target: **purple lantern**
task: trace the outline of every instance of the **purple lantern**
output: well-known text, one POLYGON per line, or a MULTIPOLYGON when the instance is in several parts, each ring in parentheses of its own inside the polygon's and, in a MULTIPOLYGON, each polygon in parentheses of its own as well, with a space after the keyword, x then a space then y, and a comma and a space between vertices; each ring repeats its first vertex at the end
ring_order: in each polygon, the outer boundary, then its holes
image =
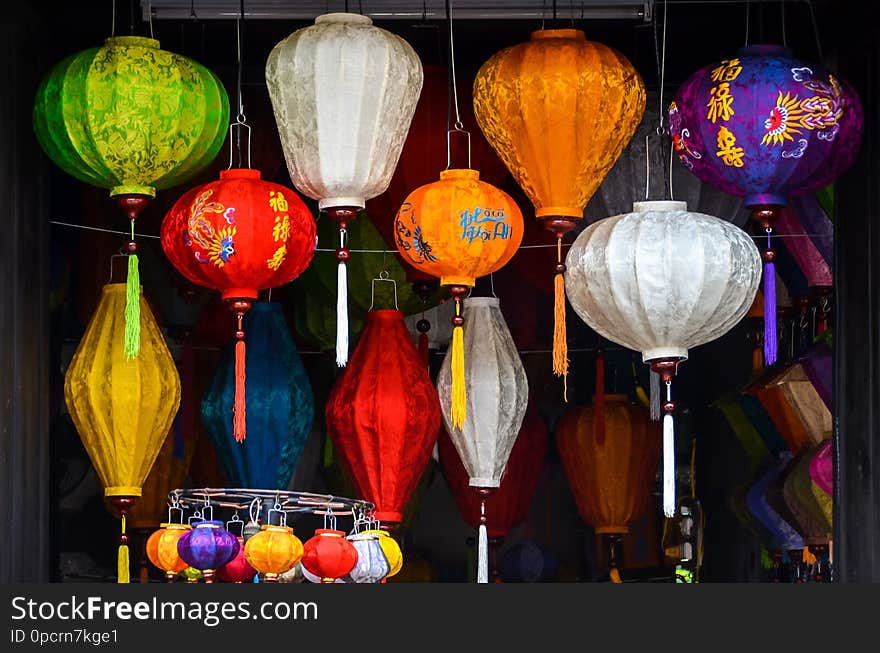
POLYGON ((831 440, 825 440, 818 448, 811 460, 809 469, 810 475, 814 483, 824 492, 829 496, 833 496, 833 463, 832 444, 831 440))
POLYGON ((214 582, 214 572, 224 566, 238 554, 240 546, 237 537, 224 528, 224 522, 211 520, 194 523, 192 529, 178 539, 178 552, 181 558, 192 567, 202 572, 206 582, 210 583, 214 582))
MULTIPOLYGON (((725 192, 744 198, 744 204, 752 210, 752 216, 767 232, 764 279, 765 315, 776 315, 774 259, 770 236, 774 223, 790 197, 815 191, 830 184, 855 162, 860 147, 863 115, 859 97, 848 85, 821 68, 795 59, 788 49, 773 45, 752 45, 740 49, 737 57, 707 66, 692 75, 678 90, 669 109, 669 125, 675 151, 685 166, 701 180, 725 192)), ((776 361, 776 320, 765 320, 765 359, 768 365, 776 361)))

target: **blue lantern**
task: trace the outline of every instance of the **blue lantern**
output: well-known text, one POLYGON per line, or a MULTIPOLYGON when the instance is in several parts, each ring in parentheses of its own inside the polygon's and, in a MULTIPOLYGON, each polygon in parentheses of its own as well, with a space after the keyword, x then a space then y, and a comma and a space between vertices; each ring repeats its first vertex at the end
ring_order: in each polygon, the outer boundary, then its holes
POLYGON ((312 425, 314 414, 314 397, 306 372, 287 327, 279 303, 255 303, 244 319, 244 329, 247 335, 246 366, 247 371, 246 402, 247 439, 238 444, 233 435, 233 408, 235 392, 235 367, 234 342, 227 345, 208 391, 202 401, 202 418, 229 481, 235 487, 270 489, 286 489, 302 453, 312 425))

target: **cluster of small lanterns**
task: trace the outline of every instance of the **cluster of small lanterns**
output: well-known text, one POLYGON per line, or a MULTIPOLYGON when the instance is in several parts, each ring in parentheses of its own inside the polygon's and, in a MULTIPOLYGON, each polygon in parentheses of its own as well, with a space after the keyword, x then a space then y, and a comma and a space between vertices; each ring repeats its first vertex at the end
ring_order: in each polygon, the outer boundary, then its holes
POLYGON ((279 524, 250 522, 246 524, 236 517, 224 524, 223 520, 206 519, 191 523, 165 523, 149 537, 146 546, 147 556, 154 566, 163 571, 168 582, 174 582, 180 575, 190 583, 203 579, 207 583, 300 582, 304 579, 314 583, 380 583, 400 572, 403 564, 402 552, 393 537, 370 521, 356 521, 352 533, 335 529, 335 518, 330 517, 330 527, 316 529, 312 538, 302 542, 288 525, 282 511, 279 524), (240 525, 241 535, 232 533, 234 524, 240 525))

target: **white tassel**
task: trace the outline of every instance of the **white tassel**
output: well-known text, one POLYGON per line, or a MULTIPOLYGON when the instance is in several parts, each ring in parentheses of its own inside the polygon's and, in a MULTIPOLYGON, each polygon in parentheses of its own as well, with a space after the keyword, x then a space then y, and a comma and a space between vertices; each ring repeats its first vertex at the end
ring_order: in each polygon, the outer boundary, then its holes
POLYGON ((337 294, 337 323, 336 346, 336 362, 339 367, 346 367, 348 360, 349 338, 348 310, 347 295, 347 272, 345 262, 339 262, 338 267, 337 294))
POLYGON ((676 512, 675 483, 674 427, 673 416, 667 413, 663 418, 663 507, 664 513, 667 518, 673 518, 676 512))
POLYGON ((653 421, 659 421, 661 416, 660 395, 660 375, 656 372, 652 370, 650 372, 650 419, 653 421))
POLYGON ((488 583, 488 541, 486 525, 482 523, 479 527, 478 558, 478 564, 477 583, 488 583))

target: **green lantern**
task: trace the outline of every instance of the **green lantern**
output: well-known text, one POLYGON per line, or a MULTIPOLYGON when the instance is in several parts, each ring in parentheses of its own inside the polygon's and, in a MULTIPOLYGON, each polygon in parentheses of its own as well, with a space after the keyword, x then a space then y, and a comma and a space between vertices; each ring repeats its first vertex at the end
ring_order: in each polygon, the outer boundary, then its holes
POLYGON ((103 47, 89 49, 69 56, 54 67, 38 88, 33 113, 35 136, 50 159, 70 175, 86 183, 108 189, 130 221, 124 355, 129 358, 139 355, 140 335, 138 249, 134 239, 134 221, 160 189, 170 188, 191 178, 213 161, 224 141, 229 117, 229 101, 222 83, 211 71, 186 57, 160 49, 158 40, 134 36, 107 38, 103 47))
POLYGON ((36 136, 47 155, 67 173, 87 183, 110 190, 110 196, 143 195, 153 199, 157 190, 175 186, 194 176, 215 158, 225 138, 229 117, 229 103, 224 87, 212 72, 186 57, 160 49, 158 40, 143 37, 125 36, 106 39, 104 46, 79 52, 65 59, 53 68, 38 88, 33 115, 36 136))

